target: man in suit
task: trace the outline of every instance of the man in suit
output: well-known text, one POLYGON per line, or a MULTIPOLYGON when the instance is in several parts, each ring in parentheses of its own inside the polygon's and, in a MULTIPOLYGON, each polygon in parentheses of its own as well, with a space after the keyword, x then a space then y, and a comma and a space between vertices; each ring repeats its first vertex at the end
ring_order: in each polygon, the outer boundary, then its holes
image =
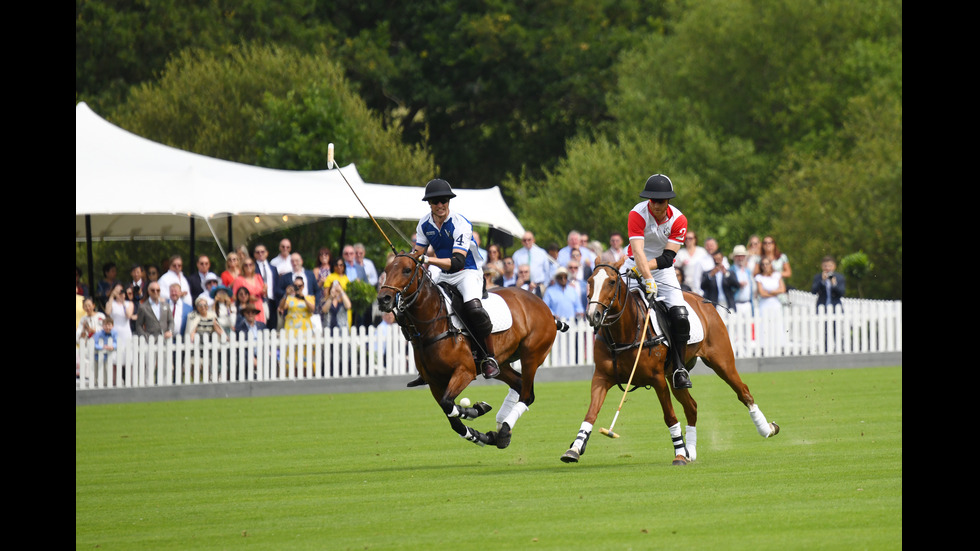
POLYGON ((148 299, 138 307, 136 325, 136 334, 143 337, 160 336, 167 338, 173 337, 174 321, 169 301, 161 299, 161 288, 158 282, 152 282, 147 286, 148 299))
POLYGON ((268 248, 262 243, 256 245, 253 251, 253 256, 255 263, 256 273, 262 277, 266 287, 266 295, 264 298, 267 306, 266 311, 266 324, 271 327, 276 327, 278 310, 275 302, 276 298, 276 289, 278 284, 279 274, 277 268, 270 263, 268 259, 268 248))
POLYGON ((811 292, 817 295, 816 308, 819 313, 821 306, 825 306, 828 312, 832 312, 835 305, 838 309, 842 309, 842 302, 841 300, 845 293, 845 279, 842 273, 836 272, 836 263, 833 256, 826 256, 822 259, 821 272, 815 275, 812 283, 811 292))
POLYGON ((134 291, 134 300, 137 304, 145 301, 147 297, 147 281, 144 277, 142 265, 138 264, 134 264, 131 268, 131 281, 130 285, 134 291))
POLYGON ((739 287, 737 275, 726 267, 724 255, 720 250, 715 250, 712 255, 714 265, 710 270, 702 272, 701 285, 704 299, 712 301, 725 320, 726 308, 734 311, 736 305, 734 296, 739 287))
POLYGON ((188 315, 193 311, 193 307, 182 299, 182 289, 179 283, 172 283, 169 288, 170 296, 170 305, 173 325, 172 336, 175 341, 178 336, 184 336, 186 327, 188 315))
POLYGON ((292 284, 297 276, 303 277, 305 293, 307 295, 314 296, 318 302, 323 291, 316 288, 316 280, 312 271, 303 267, 303 259, 299 253, 292 253, 290 259, 291 271, 280 272, 278 283, 276 287, 276 291, 275 304, 278 305, 285 294, 286 287, 292 284))
MULTIPOLYGON (((136 335, 146 338, 155 337, 155 341, 161 344, 173 336, 174 322, 170 303, 161 297, 161 287, 158 281, 148 283, 147 290, 148 297, 146 301, 139 305, 136 323, 136 335)), ((158 380, 153 375, 157 369, 156 362, 157 354, 152 350, 147 350, 146 367, 146 381, 158 380)), ((179 293, 179 284, 175 284, 178 291, 179 293)))
POLYGON ((191 275, 187 276, 187 280, 190 287, 190 295, 195 301, 205 290, 205 285, 208 277, 213 276, 217 277, 210 269, 211 264, 208 256, 204 255, 199 255, 196 265, 196 270, 191 275))

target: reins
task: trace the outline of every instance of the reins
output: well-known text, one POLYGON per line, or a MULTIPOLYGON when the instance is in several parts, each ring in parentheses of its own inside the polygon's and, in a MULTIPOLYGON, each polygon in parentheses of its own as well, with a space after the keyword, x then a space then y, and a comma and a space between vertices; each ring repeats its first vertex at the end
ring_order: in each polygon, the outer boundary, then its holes
POLYGON ((438 294, 435 282, 419 260, 410 254, 400 253, 396 257, 408 257, 414 262, 414 268, 412 274, 405 286, 400 289, 386 284, 381 285, 381 289, 389 289, 394 292, 396 301, 395 308, 396 321, 405 328, 414 330, 415 335, 406 335, 412 340, 419 340, 422 347, 454 335, 451 325, 447 322, 449 329, 421 342, 423 335, 416 325, 423 324, 429 327, 441 320, 448 320, 450 316, 447 305, 438 294), (422 294, 426 280, 435 292, 439 303, 440 314, 430 319, 421 319, 411 311, 422 294), (409 292, 409 288, 415 283, 414 291, 409 292))

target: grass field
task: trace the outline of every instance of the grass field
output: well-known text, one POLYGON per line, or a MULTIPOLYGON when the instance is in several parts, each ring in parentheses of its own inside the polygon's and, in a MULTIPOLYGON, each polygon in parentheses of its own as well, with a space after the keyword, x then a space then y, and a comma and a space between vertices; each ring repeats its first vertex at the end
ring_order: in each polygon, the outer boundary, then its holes
MULTIPOLYGON (((604 438, 597 429, 608 426, 623 394, 613 388, 580 464, 564 464, 559 459, 576 434, 588 405, 588 381, 537 384, 537 401, 518 423, 509 449, 478 447, 456 436, 426 389, 371 393, 185 401, 76 407, 76 549, 124 550, 267 549, 271 550, 490 549, 674 550, 900 549, 902 545, 902 371, 901 367, 744 374, 744 378, 766 416, 782 426, 779 436, 763 440, 732 391, 713 375, 695 375, 693 393, 699 404, 698 461, 684 467, 671 466, 673 448, 652 390, 631 393, 615 426, 619 439, 604 438)), ((498 406, 506 392, 503 384, 474 386, 463 395, 498 406)), ((483 432, 494 429, 494 412, 469 423, 483 432)))

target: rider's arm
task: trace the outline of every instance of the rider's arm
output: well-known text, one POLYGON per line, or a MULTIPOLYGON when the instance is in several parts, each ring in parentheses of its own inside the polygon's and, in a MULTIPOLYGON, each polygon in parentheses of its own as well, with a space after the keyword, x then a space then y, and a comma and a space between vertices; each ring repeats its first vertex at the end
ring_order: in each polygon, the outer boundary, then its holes
POLYGON ((651 279, 652 277, 648 261, 645 254, 644 245, 645 240, 641 237, 631 237, 629 240, 635 264, 643 279, 651 279))
POLYGON ((664 269, 673 267, 673 261, 680 247, 679 243, 668 242, 665 246, 662 255, 654 259, 656 269, 664 269))
POLYGON ((673 266, 673 261, 681 245, 672 242, 667 244, 664 251, 661 256, 651 260, 647 260, 643 246, 644 242, 643 238, 633 237, 630 241, 633 252, 635 263, 643 278, 648 279, 651 277, 651 271, 655 269, 665 269, 673 266))

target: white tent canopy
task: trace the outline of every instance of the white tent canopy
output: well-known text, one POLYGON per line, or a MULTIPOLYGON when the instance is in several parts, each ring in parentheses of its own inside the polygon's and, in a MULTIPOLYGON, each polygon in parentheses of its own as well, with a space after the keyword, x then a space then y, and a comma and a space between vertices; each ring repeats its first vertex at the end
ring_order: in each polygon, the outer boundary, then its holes
MULTIPOLYGON (((181 150, 142 138, 102 119, 83 102, 76 105, 76 242, 91 240, 187 238, 191 233, 191 219, 197 219, 195 235, 224 237, 230 229, 236 242, 244 242, 253 236, 323 218, 367 218, 366 207, 398 249, 409 244, 389 232, 382 220, 419 220, 428 210, 422 188, 364 183, 353 164, 338 169, 319 171, 297 171, 277 170, 231 162, 181 150), (91 225, 90 235, 86 228, 86 215, 91 225)), ((477 225, 484 224, 520 237, 525 230, 504 201, 498 187, 484 190, 457 190, 451 206, 477 225)))

